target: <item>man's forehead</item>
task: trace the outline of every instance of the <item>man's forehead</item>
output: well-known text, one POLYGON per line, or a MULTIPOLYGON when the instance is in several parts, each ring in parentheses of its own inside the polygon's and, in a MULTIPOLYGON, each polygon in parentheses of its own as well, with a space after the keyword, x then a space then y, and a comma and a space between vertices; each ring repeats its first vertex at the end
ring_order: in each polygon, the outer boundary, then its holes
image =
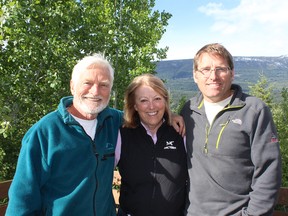
POLYGON ((204 53, 199 57, 199 64, 204 64, 202 63, 214 65, 216 61, 218 64, 219 62, 226 63, 228 62, 225 59, 225 58, 218 54, 204 53))

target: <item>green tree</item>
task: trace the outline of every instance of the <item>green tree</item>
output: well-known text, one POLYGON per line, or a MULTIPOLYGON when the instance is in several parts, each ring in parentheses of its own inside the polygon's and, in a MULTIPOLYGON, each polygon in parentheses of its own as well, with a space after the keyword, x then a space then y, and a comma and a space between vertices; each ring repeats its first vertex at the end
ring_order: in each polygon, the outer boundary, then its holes
MULTIPOLYGON (((5 171, 1 178, 12 178, 22 137, 29 127, 45 114, 55 109, 61 97, 69 94, 69 83, 71 71, 77 60, 86 55, 101 51, 111 61, 115 69, 115 80, 111 105, 121 110, 123 103, 123 93, 127 85, 134 76, 143 73, 154 73, 156 61, 165 57, 167 48, 160 49, 156 48, 164 32, 171 14, 165 12, 153 11, 155 0, 105 0, 101 1, 89 0, 59 0, 55 1, 45 0, 0 0, 1 4, 0 17, 0 56, 0 71, 1 75, 0 86, 2 104, 0 113, 4 113, 3 107, 7 107, 9 111, 8 117, 11 127, 6 137, 0 136, 0 147, 4 151, 0 169, 5 166, 5 171)), ((1 119, 0 123, 7 122, 1 119)))
POLYGON ((175 107, 172 107, 172 111, 175 113, 180 114, 181 111, 183 107, 187 101, 187 100, 186 96, 182 96, 177 103, 176 105, 175 103, 175 107))
POLYGON ((273 100, 272 93, 273 87, 272 85, 268 83, 268 82, 267 78, 263 73, 259 75, 259 79, 256 84, 252 85, 249 86, 250 91, 249 91, 251 95, 252 95, 259 98, 265 102, 271 109, 273 105, 273 100))
POLYGON ((283 88, 281 92, 282 99, 280 103, 275 104, 275 105, 272 110, 273 116, 277 129, 279 137, 280 146, 282 157, 282 185, 286 187, 288 186, 288 126, 287 128, 288 122, 288 88, 283 88))
POLYGON ((280 147, 282 158, 282 186, 288 186, 288 127, 287 129, 288 121, 288 88, 283 88, 281 92, 282 99, 278 102, 274 102, 272 97, 273 89, 272 85, 268 83, 267 78, 261 73, 259 80, 255 85, 249 86, 250 90, 250 94, 251 94, 261 99, 270 107, 277 130, 279 138, 280 147))
POLYGON ((152 11, 156 1, 130 0, 121 0, 115 1, 115 5, 111 6, 114 10, 114 17, 112 25, 113 25, 109 32, 112 36, 110 44, 114 47, 110 50, 112 61, 114 65, 116 78, 114 85, 114 99, 113 104, 115 108, 123 108, 123 96, 126 87, 134 77, 143 73, 155 73, 156 64, 154 63, 155 59, 161 59, 166 57, 167 48, 161 49, 156 49, 158 43, 165 31, 164 27, 168 25, 168 19, 172 16, 168 13, 155 11, 152 11))

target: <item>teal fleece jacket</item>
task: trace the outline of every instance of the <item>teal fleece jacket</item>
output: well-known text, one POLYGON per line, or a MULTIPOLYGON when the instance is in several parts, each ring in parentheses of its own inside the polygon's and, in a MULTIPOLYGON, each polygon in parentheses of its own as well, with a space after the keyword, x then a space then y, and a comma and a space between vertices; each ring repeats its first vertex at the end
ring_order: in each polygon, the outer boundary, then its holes
POLYGON ((118 130, 122 123, 123 113, 121 111, 106 107, 97 117, 98 122, 96 130, 95 140, 93 140, 87 135, 82 127, 70 114, 66 108, 72 104, 73 96, 62 98, 57 110, 46 115, 28 130, 22 141, 22 146, 19 157, 16 172, 9 193, 9 201, 6 216, 25 215, 36 215, 71 216, 75 215, 96 216, 115 216, 115 206, 112 194, 112 184, 114 165, 114 154, 117 138, 118 130))

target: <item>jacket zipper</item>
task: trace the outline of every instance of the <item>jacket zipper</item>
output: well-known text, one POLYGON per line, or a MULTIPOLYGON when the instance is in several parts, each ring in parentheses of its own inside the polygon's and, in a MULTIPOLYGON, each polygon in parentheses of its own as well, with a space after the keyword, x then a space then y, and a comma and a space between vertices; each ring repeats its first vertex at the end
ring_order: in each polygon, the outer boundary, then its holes
POLYGON ((205 141, 204 148, 204 153, 207 154, 208 152, 208 137, 211 129, 211 125, 210 128, 208 124, 207 124, 205 129, 206 133, 205 141))
MULTIPOLYGON (((96 216, 96 206, 94 204, 96 201, 96 195, 98 188, 98 184, 97 175, 95 172, 95 178, 96 184, 93 197, 93 212, 94 216, 96 216)), ((98 165, 98 161, 99 155, 100 154, 96 153, 96 146, 94 142, 93 147, 94 152, 96 159, 96 173, 97 171, 98 165)))
POLYGON ((104 160, 107 160, 108 157, 112 157, 115 156, 115 153, 111 153, 107 154, 104 154, 101 158, 102 162, 104 160))
POLYGON ((153 162, 153 171, 154 169, 153 175, 154 183, 152 195, 152 201, 154 199, 156 190, 155 184, 156 180, 155 181, 156 175, 156 163, 155 148, 155 144, 153 147, 154 151, 153 162))
POLYGON ((226 123, 222 124, 219 125, 222 127, 219 133, 216 144, 216 149, 218 149, 220 140, 224 130, 230 121, 230 116, 226 123))
MULTIPOLYGON (((82 126, 81 124, 80 126, 79 122, 77 125, 82 128, 83 132, 87 135, 91 142, 93 148, 93 152, 95 156, 96 160, 96 170, 97 172, 98 165, 98 161, 99 155, 96 151, 96 146, 92 139, 86 132, 82 126)), ((96 185, 93 197, 93 215, 96 216, 96 206, 94 205, 96 197, 97 190, 98 188, 98 184, 97 175, 95 172, 95 177, 96 185)))
MULTIPOLYGON (((94 141, 90 138, 90 135, 89 137, 91 140, 93 146, 93 150, 96 160, 96 165, 95 176, 95 180, 96 184, 93 198, 93 212, 94 216, 98 215, 96 213, 96 206, 94 204, 96 201, 96 194, 99 186, 98 183, 97 172, 99 161, 99 154, 97 152, 96 145, 94 141)), ((98 127, 97 129, 96 127, 96 134, 100 131, 102 127, 98 127)), ((84 128, 83 130, 85 131, 84 128)))
MULTIPOLYGON (((215 117, 211 124, 211 126, 210 126, 207 124, 205 129, 206 133, 204 148, 204 153, 207 154, 208 152, 208 146, 209 134, 210 132, 215 119, 216 119, 218 114, 225 111, 226 110, 235 108, 239 108, 243 106, 227 106, 227 107, 220 111, 215 117)), ((219 125, 222 127, 218 135, 216 143, 216 149, 218 149, 220 141, 222 135, 224 130, 230 121, 230 116, 228 120, 226 123, 219 125)))

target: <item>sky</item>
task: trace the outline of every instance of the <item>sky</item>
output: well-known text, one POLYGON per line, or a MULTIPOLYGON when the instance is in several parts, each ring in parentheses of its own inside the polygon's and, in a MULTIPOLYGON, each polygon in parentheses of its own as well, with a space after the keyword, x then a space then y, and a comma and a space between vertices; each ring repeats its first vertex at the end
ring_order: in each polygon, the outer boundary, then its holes
POLYGON ((169 20, 169 24, 166 28, 166 31, 159 43, 158 48, 169 47, 167 54, 167 60, 182 59, 192 59, 198 50, 205 45, 209 43, 220 43, 226 47, 233 56, 288 56, 288 0, 190 0, 156 0, 155 10, 168 12, 173 15, 169 20))

